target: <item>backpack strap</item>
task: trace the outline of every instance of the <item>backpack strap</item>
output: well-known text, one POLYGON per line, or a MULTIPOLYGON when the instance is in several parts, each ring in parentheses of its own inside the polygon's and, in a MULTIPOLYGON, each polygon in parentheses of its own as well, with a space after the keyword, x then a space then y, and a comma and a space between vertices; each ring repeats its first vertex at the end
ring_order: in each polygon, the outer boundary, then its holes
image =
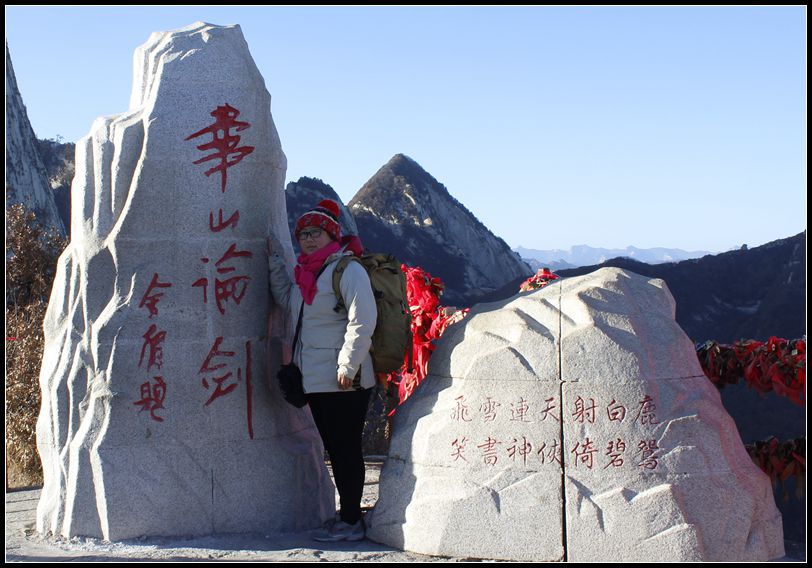
POLYGON ((344 255, 338 260, 332 275, 332 281, 334 292, 338 301, 333 309, 334 312, 338 313, 342 310, 347 310, 340 288, 340 282, 344 271, 351 261, 356 260, 360 262, 354 255, 344 255))
POLYGON ((303 314, 304 300, 301 305, 296 328, 293 341, 291 355, 291 362, 295 362, 295 353, 301 329, 302 324, 303 314))

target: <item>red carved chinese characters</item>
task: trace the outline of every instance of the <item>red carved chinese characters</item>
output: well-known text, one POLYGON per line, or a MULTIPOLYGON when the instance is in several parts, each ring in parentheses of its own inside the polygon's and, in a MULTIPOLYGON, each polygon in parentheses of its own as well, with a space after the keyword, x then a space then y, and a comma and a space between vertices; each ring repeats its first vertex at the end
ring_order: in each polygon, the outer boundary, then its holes
POLYGON ((141 400, 135 402, 134 405, 142 406, 138 413, 148 410, 152 419, 162 423, 164 419, 155 414, 157 410, 162 409, 166 394, 166 384, 160 376, 154 376, 155 384, 151 384, 147 381, 140 386, 141 400))
POLYGON ((469 410, 468 406, 464 404, 464 396, 460 396, 455 398, 456 405, 452 413, 452 420, 459 421, 469 422, 472 420, 469 416, 469 410))
MULTIPOLYGON (((562 445, 560 439, 533 439, 532 435, 515 431, 516 427, 524 428, 525 424, 562 422, 556 412, 558 399, 554 396, 540 397, 544 404, 536 404, 522 395, 510 403, 510 414, 496 412, 503 404, 491 396, 485 396, 476 403, 469 403, 463 394, 454 399, 451 417, 460 427, 475 420, 480 424, 486 424, 509 429, 505 434, 491 433, 475 446, 485 464, 492 467, 499 465, 535 467, 539 465, 563 467, 562 445)), ((590 397, 576 396, 569 424, 579 424, 582 432, 587 424, 600 424, 613 436, 609 441, 594 439, 593 432, 586 430, 587 437, 568 446, 572 460, 569 466, 598 473, 607 470, 638 467, 650 470, 657 469, 661 454, 657 439, 650 438, 639 442, 636 454, 632 455, 634 442, 627 442, 631 434, 620 429, 627 415, 627 404, 614 398, 600 401, 590 397)), ((660 422, 656 414, 657 407, 653 397, 647 394, 637 403, 638 409, 635 418, 626 424, 636 424, 635 433, 640 426, 653 430, 660 422)), ((451 456, 452 462, 471 463, 464 453, 469 433, 454 432, 455 438, 451 444, 454 450, 451 456)))
POLYGON ((573 415, 576 421, 582 423, 586 421, 590 423, 595 423, 596 414, 595 411, 596 407, 594 399, 589 399, 591 402, 591 406, 586 406, 584 399, 579 396, 575 402, 576 411, 573 415))
POLYGON ((468 461, 463 454, 467 441, 468 440, 464 437, 460 439, 456 439, 452 442, 452 446, 454 450, 452 454, 454 461, 461 459, 467 462, 468 461))
MULTIPOLYGON (((236 353, 235 351, 220 350, 224 337, 217 337, 213 345, 200 368, 198 374, 203 375, 201 382, 205 389, 209 390, 214 389, 203 406, 208 406, 217 399, 229 394, 237 389, 239 384, 243 379, 243 367, 238 367, 236 369, 228 367, 236 353)), ((245 367, 244 372, 246 387, 246 399, 249 436, 253 440, 252 405, 252 350, 251 341, 246 341, 245 346, 245 367)))
POLYGON ((489 436, 483 444, 477 446, 483 453, 484 462, 489 465, 494 466, 498 461, 496 446, 502 443, 489 436))
POLYGON ((239 211, 234 212, 227 220, 223 221, 223 213, 222 209, 218 209, 218 223, 215 225, 213 212, 210 212, 209 219, 209 227, 210 231, 215 233, 223 230, 226 228, 231 227, 232 229, 236 228, 239 220, 239 211))
POLYGON ((483 422, 491 422, 495 420, 496 416, 496 409, 502 405, 495 401, 488 395, 485 402, 481 405, 480 410, 484 415, 483 422))
POLYGON ((158 314, 157 303, 163 295, 163 293, 152 293, 154 288, 167 288, 171 287, 171 283, 163 283, 159 282, 157 273, 155 273, 150 284, 144 294, 139 304, 139 308, 146 306, 150 313, 149 317, 150 319, 154 316, 158 314))
POLYGON ((522 396, 515 405, 511 403, 511 412, 512 416, 511 421, 530 422, 528 416, 529 406, 522 396))
MULTIPOLYGON (((224 304, 229 300, 233 300, 238 306, 246 293, 250 277, 245 275, 236 275, 224 280, 215 277, 214 293, 216 303, 219 313, 225 314, 224 304)), ((215 264, 218 274, 229 274, 237 269, 232 266, 220 266, 230 260, 240 258, 252 258, 253 254, 249 251, 237 251, 235 242, 229 248, 215 264)), ((195 287, 203 288, 203 297, 204 303, 208 303, 208 291, 209 278, 200 278, 191 285, 195 287)), ((205 264, 210 261, 207 257, 200 260, 205 264)))
POLYGON ((544 422, 550 415, 556 421, 560 422, 560 417, 555 415, 552 411, 556 408, 556 405, 552 402, 556 400, 553 396, 549 398, 545 399, 545 407, 542 412, 542 416, 541 421, 544 422))
POLYGON ((626 408, 624 406, 612 399, 612 400, 607 407, 607 415, 610 421, 614 421, 621 422, 625 419, 626 412, 626 408))
MULTIPOLYGON (((159 422, 164 422, 163 418, 156 414, 156 411, 163 409, 167 391, 167 386, 162 376, 153 376, 154 383, 147 381, 140 385, 140 391, 141 399, 132 403, 136 406, 140 406, 139 414, 145 410, 150 412, 150 419, 159 422)), ((147 360, 147 372, 151 371, 154 366, 160 369, 163 363, 163 351, 162 344, 166 337, 166 331, 159 330, 157 324, 151 324, 143 336, 144 342, 141 349, 138 367, 142 366, 145 355, 149 349, 147 360)), ((140 301, 139 308, 146 308, 149 313, 148 320, 158 315, 158 303, 164 294, 163 292, 157 292, 156 289, 169 288, 173 285, 168 282, 160 282, 158 273, 154 273, 150 283, 140 301)))
POLYGON ((604 468, 605 469, 609 467, 619 467, 623 465, 624 461, 622 456, 626 449, 626 442, 619 438, 608 443, 605 455, 609 456, 610 460, 604 468))
POLYGON ((655 453, 659 448, 657 444, 657 440, 643 440, 638 443, 638 453, 642 456, 642 461, 637 465, 646 469, 655 469, 658 464, 658 457, 655 453))
POLYGON ((251 127, 248 122, 235 120, 240 115, 240 111, 226 104, 217 108, 209 114, 215 118, 215 122, 211 125, 188 136, 187 141, 205 134, 211 134, 213 140, 196 148, 205 152, 214 149, 213 153, 193 162, 197 165, 212 160, 217 160, 221 162, 204 173, 207 177, 216 172, 221 172, 221 192, 225 193, 227 181, 227 169, 239 163, 244 157, 253 152, 254 146, 239 146, 241 137, 230 132, 233 128, 237 133, 251 127))
MULTIPOLYGON (((238 133, 250 128, 250 122, 237 120, 241 112, 227 103, 210 112, 214 123, 188 136, 186 141, 205 135, 211 135, 211 140, 196 147, 204 152, 212 152, 192 163, 199 164, 215 160, 215 165, 203 173, 208 177, 215 173, 220 173, 220 192, 225 195, 228 181, 228 170, 254 151, 254 146, 240 145, 241 137, 238 133)), ((203 386, 209 393, 203 407, 209 407, 215 401, 232 393, 238 389, 240 383, 245 382, 246 410, 249 437, 253 440, 252 397, 252 341, 245 342, 245 357, 243 367, 237 361, 237 352, 223 347, 225 339, 219 336, 214 342, 199 371, 203 386)), ((244 261, 254 258, 251 251, 238 249, 238 242, 231 242, 227 249, 215 263, 216 275, 213 279, 203 277, 198 279, 190 286, 202 288, 203 302, 207 305, 211 290, 217 309, 221 316, 226 316, 226 308, 231 302, 238 308, 247 293, 251 277, 246 274, 244 261)), ((228 217, 222 208, 218 208, 217 213, 211 210, 208 220, 209 233, 216 234, 230 228, 233 233, 237 229, 240 219, 240 211, 232 211, 228 217)), ((203 264, 209 264, 210 258, 200 258, 203 264)))
MULTIPOLYGON (((199 371, 199 374, 206 374, 218 371, 227 366, 227 363, 221 363, 212 365, 212 359, 221 357, 230 358, 234 356, 236 352, 230 351, 220 351, 219 349, 224 337, 218 337, 215 342, 199 371)), ((230 371, 218 377, 211 377, 216 386, 214 391, 204 405, 208 407, 214 400, 231 392, 238 387, 236 383, 228 384, 224 389, 223 385, 234 374, 230 371)), ((211 388, 205 375, 202 380, 203 384, 206 389, 211 388)))
POLYGON ((542 464, 548 463, 554 463, 556 462, 560 465, 562 465, 562 454, 560 445, 558 444, 558 440, 554 440, 549 448, 546 442, 542 444, 537 453, 542 464))
POLYGON ((582 443, 578 442, 571 452, 571 453, 575 454, 575 467, 577 468, 579 462, 585 464, 588 469, 592 469, 593 465, 593 456, 597 451, 594 445, 594 442, 588 438, 582 443))
POLYGON ((138 366, 140 367, 143 362, 144 355, 147 348, 149 348, 149 355, 147 368, 148 372, 154 366, 160 369, 163 357, 163 351, 161 345, 166 336, 166 331, 159 331, 156 325, 152 324, 148 330, 143 336, 145 341, 142 347, 141 354, 138 366))
POLYGON ((655 425, 659 423, 656 418, 655 414, 656 408, 652 398, 648 395, 646 395, 643 401, 640 401, 640 408, 636 417, 635 420, 639 420, 642 425, 651 424, 655 425))
POLYGON ((515 461, 517 454, 525 466, 527 465, 527 456, 532 450, 532 445, 528 442, 527 438, 523 436, 520 444, 517 439, 513 438, 512 445, 507 448, 508 456, 515 461))

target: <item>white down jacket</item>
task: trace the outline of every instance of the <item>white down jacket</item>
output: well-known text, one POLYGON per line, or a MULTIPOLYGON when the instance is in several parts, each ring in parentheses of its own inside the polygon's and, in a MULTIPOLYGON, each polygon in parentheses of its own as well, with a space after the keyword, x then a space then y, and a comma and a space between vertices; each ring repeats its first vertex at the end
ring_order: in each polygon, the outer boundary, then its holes
MULTIPOLYGON (((302 371, 304 393, 339 392, 337 378, 339 371, 354 379, 360 370, 360 386, 364 388, 374 387, 375 379, 370 354, 371 340, 377 319, 377 308, 368 275, 358 262, 350 262, 341 277, 340 287, 347 309, 336 313, 334 309, 338 301, 332 285, 333 273, 340 255, 349 253, 339 253, 326 259, 326 268, 317 279, 317 292, 311 305, 304 304, 301 329, 298 344, 295 348, 294 360, 302 371)), ((275 254, 269 257, 269 268, 271 292, 275 301, 280 304, 289 306, 292 329, 290 335, 292 339, 303 300, 299 286, 292 282, 283 259, 275 254)))

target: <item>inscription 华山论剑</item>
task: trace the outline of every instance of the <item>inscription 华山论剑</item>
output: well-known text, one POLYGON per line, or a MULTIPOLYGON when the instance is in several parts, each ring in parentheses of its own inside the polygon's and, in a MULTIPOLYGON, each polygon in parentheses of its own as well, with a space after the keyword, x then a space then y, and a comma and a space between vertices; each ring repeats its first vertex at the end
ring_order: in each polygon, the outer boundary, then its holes
MULTIPOLYGON (((236 165, 255 150, 253 146, 240 146, 241 136, 234 134, 252 127, 249 122, 236 120, 241 111, 227 103, 217 107, 208 114, 216 119, 214 123, 186 137, 187 141, 209 133, 212 137, 210 142, 197 146, 198 150, 214 152, 192 162, 197 165, 212 160, 220 160, 218 164, 204 172, 206 176, 220 172, 220 192, 225 195, 228 181, 227 170, 236 165)), ((225 338, 219 335, 214 342, 198 372, 203 386, 210 393, 203 406, 208 407, 216 400, 235 391, 244 378, 246 399, 246 416, 249 439, 253 439, 252 340, 245 341, 245 358, 242 366, 228 367, 237 351, 221 350, 225 338)), ((229 277, 220 278, 215 277, 211 285, 217 309, 221 317, 226 317, 226 304, 231 301, 239 307, 248 290, 251 277, 244 273, 233 274, 238 270, 232 263, 254 259, 251 250, 238 250, 238 242, 233 242, 214 264, 217 275, 229 277)), ((208 227, 210 233, 216 234, 230 227, 234 232, 239 224, 240 213, 237 209, 225 220, 222 207, 218 209, 216 222, 214 211, 209 212, 208 227)), ((190 286, 202 288, 204 305, 208 303, 210 279, 202 276, 190 286)), ((210 258, 200 258, 202 264, 209 264, 210 258)))

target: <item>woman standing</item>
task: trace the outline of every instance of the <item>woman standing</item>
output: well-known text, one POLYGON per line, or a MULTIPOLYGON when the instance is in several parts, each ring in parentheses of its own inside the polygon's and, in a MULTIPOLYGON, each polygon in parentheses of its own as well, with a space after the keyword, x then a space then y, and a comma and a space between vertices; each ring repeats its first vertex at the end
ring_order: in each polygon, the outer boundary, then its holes
POLYGON ((268 239, 271 292, 277 304, 288 305, 295 322, 301 321, 299 338, 294 348, 294 360, 302 371, 304 392, 323 443, 330 457, 336 486, 340 496, 340 516, 312 536, 323 542, 362 540, 366 534, 360 512, 365 472, 361 442, 363 427, 370 394, 375 381, 369 350, 377 316, 375 301, 367 273, 358 262, 349 262, 341 277, 340 289, 347 310, 335 311, 338 301, 332 285, 333 273, 338 259, 347 254, 361 255, 363 249, 357 237, 340 238, 339 205, 332 200, 323 200, 317 206, 300 217, 296 223, 295 236, 301 251, 295 271, 295 285, 290 281, 283 259, 273 250, 272 239, 268 239))

